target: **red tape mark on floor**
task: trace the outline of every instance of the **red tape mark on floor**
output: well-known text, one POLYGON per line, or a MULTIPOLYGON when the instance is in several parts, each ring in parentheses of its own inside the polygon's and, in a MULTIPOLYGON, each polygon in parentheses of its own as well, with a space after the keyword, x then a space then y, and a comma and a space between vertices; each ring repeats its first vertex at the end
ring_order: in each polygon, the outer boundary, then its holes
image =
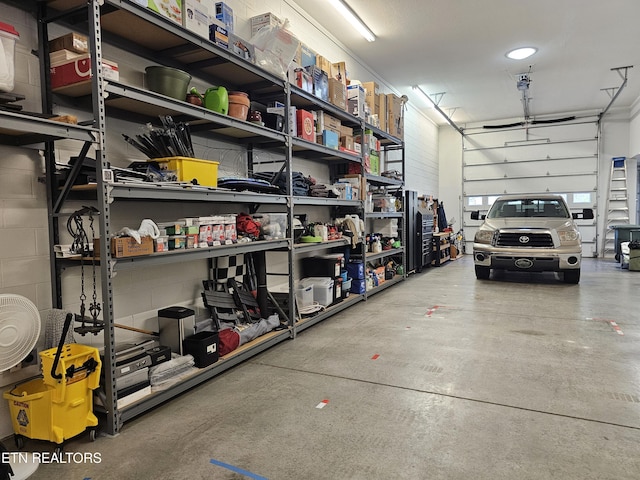
POLYGON ((587 317, 587 321, 588 320, 602 321, 608 323, 618 335, 624 335, 624 333, 619 326, 614 320, 607 319, 595 318, 587 317))
POLYGON ((380 355, 378 354, 374 354, 376 355, 373 355, 371 359, 374 360, 378 359, 380 355))
POLYGON ((427 310, 426 314, 424 315, 429 317, 439 308, 441 308, 437 305, 434 305, 434 306, 427 310))
POLYGON ((610 320, 606 321, 611 325, 615 332, 620 335, 624 335, 623 331, 620 328, 615 321, 610 320))

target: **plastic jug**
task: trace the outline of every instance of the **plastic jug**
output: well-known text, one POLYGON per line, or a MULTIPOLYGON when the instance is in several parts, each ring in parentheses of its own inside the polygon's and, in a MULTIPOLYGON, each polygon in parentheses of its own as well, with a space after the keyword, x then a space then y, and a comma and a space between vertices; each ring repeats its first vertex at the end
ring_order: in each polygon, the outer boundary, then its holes
POLYGON ((200 95, 195 87, 191 87, 190 93, 200 96, 204 107, 210 110, 226 115, 228 114, 229 102, 227 88, 220 86, 208 88, 203 95, 200 95))

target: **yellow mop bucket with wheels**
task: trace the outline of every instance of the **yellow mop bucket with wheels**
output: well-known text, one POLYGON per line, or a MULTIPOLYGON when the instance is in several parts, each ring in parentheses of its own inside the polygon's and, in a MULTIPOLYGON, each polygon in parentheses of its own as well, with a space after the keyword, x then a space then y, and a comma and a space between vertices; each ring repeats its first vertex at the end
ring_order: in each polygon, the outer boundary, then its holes
MULTIPOLYGON (((43 378, 32 379, 17 385, 2 396, 8 401, 17 446, 21 448, 24 437, 54 442, 58 444, 81 433, 88 427, 96 427, 99 423, 93 412, 93 391, 99 386, 101 366, 99 351, 95 348, 79 344, 61 344, 57 347, 40 352, 43 374, 43 378)), ((91 440, 95 439, 95 429, 91 429, 91 440)), ((66 331, 62 336, 61 342, 66 336, 66 331)))

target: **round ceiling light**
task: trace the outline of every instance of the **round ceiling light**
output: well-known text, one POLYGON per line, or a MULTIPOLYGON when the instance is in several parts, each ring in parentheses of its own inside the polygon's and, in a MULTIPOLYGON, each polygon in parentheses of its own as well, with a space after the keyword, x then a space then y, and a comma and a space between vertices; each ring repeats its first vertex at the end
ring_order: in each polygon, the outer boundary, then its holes
POLYGON ((519 48, 509 51, 506 55, 509 59, 520 60, 525 59, 531 56, 537 52, 537 48, 531 47, 522 47, 524 48, 519 48))

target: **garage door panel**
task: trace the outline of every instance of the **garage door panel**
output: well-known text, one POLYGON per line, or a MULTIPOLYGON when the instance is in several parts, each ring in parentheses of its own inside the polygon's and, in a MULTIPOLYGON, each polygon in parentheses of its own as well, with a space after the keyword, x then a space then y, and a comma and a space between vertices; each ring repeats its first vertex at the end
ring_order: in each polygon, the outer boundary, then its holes
MULTIPOLYGON (((596 209, 598 177, 599 150, 597 120, 545 125, 495 131, 489 130, 467 135, 464 139, 462 175, 463 179, 463 225, 466 241, 471 242, 481 222, 470 219, 470 212, 474 209, 486 214, 494 197, 504 194, 553 193, 564 194, 572 211, 577 212, 586 207, 596 209)), ((591 256, 596 251, 598 226, 600 219, 589 221, 578 221, 584 244, 583 255, 591 256)), ((469 242, 466 246, 471 250, 469 242)))

